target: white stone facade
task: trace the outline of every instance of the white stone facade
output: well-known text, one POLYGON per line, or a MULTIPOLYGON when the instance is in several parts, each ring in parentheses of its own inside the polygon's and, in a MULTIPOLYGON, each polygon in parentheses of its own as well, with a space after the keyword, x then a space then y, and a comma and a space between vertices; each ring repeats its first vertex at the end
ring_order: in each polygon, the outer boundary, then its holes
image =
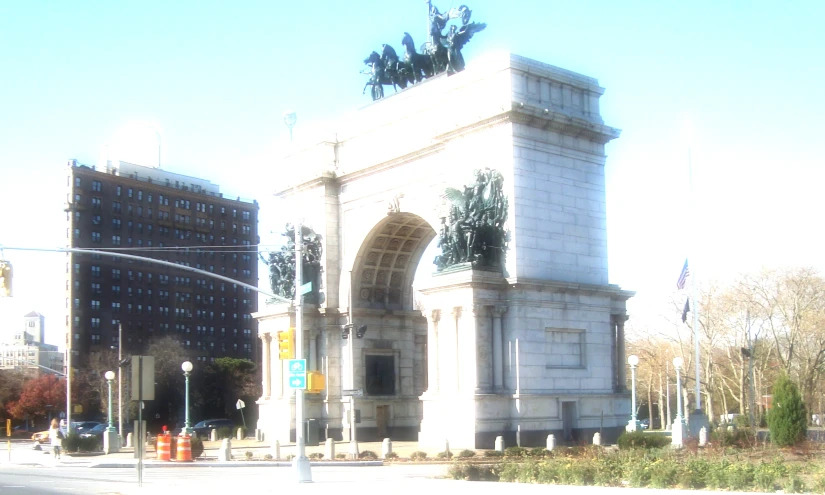
MULTIPOLYGON (((624 340, 625 302, 632 294, 608 283, 604 162, 604 145, 620 133, 602 123, 597 104, 603 91, 596 80, 510 54, 494 54, 453 76, 443 75, 369 105, 343 120, 330 134, 314 136, 283 165, 306 174, 298 181, 305 221, 323 241, 323 304, 305 308, 304 327, 310 368, 324 372, 329 382, 322 396, 308 399, 307 417, 316 419, 329 435, 346 438, 348 404, 342 389, 363 388, 366 396, 357 400, 364 436, 418 437, 423 445, 442 445, 447 438, 452 447, 492 448, 495 437, 502 434, 511 446, 517 430, 523 443, 543 445, 548 432, 568 441, 600 429, 619 432, 629 416, 629 396, 624 390, 624 340), (503 271, 445 270, 421 290, 423 306, 414 307, 412 281, 425 249, 436 234, 444 210, 441 195, 446 187, 460 188, 472 180, 472 170, 487 167, 500 171, 510 206, 507 223, 510 239, 503 271), (355 341, 355 384, 349 383, 346 347, 339 328, 351 314, 356 325, 368 324, 367 336, 355 341)), ((266 351, 267 336, 288 328, 293 317, 288 306, 270 306, 257 314, 264 351, 264 394, 260 401, 260 426, 271 440, 287 441, 294 426, 294 410, 275 351, 266 351)))

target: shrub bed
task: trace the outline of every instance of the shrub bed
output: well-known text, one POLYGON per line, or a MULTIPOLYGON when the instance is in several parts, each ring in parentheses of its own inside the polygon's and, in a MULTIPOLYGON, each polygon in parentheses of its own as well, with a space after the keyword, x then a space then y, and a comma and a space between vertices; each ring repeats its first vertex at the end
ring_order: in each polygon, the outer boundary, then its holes
POLYGON ((786 493, 796 493, 814 487, 825 487, 825 470, 811 464, 789 465, 780 455, 771 461, 751 462, 740 452, 733 455, 708 457, 683 451, 679 452, 666 449, 636 449, 615 451, 584 451, 575 458, 563 454, 539 459, 532 457, 497 460, 493 465, 475 464, 460 462, 450 468, 449 475, 455 479, 478 480, 497 480, 508 482, 573 485, 624 486, 669 489, 673 488, 763 492, 784 489, 786 493))

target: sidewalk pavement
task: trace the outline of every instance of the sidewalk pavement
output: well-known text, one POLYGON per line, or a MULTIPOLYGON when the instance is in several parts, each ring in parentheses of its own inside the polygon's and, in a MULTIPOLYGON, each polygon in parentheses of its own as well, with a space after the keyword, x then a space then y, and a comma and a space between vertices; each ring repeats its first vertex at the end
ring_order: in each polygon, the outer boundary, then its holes
MULTIPOLYGON (((156 460, 155 445, 147 445, 144 458, 144 465, 149 468, 179 466, 262 467, 287 466, 292 464, 286 460, 288 456, 297 454, 297 446, 293 444, 280 445, 280 460, 265 461, 264 456, 269 454, 274 456, 274 450, 269 443, 256 441, 253 437, 240 440, 232 440, 231 444, 233 461, 218 461, 217 457, 221 442, 204 441, 204 454, 193 463, 181 463, 156 460), (247 452, 251 453, 251 459, 247 460, 247 452)), ((54 459, 50 450, 34 451, 28 443, 25 448, 18 443, 15 448, 8 451, 0 450, 0 466, 11 465, 38 466, 67 466, 101 468, 114 468, 131 467, 137 464, 134 454, 134 448, 123 448, 119 453, 105 454, 100 453, 75 455, 63 454, 60 459, 54 459)), ((408 458, 414 452, 421 450, 425 451, 430 459, 435 460, 437 452, 430 449, 420 449, 417 442, 393 442, 392 449, 400 458, 408 458)), ((324 458, 320 460, 313 460, 311 465, 358 466, 383 466, 383 460, 365 461, 331 460, 324 458)), ((382 442, 358 442, 359 452, 372 451, 380 458, 382 451, 382 442)), ((348 454, 350 446, 349 442, 335 442, 335 454, 348 454)), ((317 446, 307 446, 305 450, 307 455, 318 453, 325 454, 325 445, 321 443, 317 446)))

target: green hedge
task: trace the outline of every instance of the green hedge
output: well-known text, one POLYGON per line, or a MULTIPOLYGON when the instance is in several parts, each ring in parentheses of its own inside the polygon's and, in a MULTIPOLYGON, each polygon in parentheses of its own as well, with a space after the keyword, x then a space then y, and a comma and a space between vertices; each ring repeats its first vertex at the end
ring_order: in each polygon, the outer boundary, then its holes
POLYGON ((657 433, 645 433, 641 431, 627 432, 620 435, 617 441, 618 447, 623 450, 630 449, 649 449, 662 448, 671 444, 671 438, 665 435, 657 433))
MULTIPOLYGON (((570 485, 605 486, 622 486, 658 488, 702 489, 740 491, 774 491, 781 488, 795 492, 806 488, 799 468, 789 468, 780 457, 771 462, 751 463, 737 457, 708 459, 691 454, 675 453, 669 450, 637 450, 632 450, 594 454, 573 458, 561 456, 541 460, 529 459, 500 462, 492 466, 459 464, 449 470, 449 475, 455 479, 482 480, 499 480, 505 482, 570 485)), ((817 487, 825 487, 825 476, 821 475, 815 481, 817 487)))

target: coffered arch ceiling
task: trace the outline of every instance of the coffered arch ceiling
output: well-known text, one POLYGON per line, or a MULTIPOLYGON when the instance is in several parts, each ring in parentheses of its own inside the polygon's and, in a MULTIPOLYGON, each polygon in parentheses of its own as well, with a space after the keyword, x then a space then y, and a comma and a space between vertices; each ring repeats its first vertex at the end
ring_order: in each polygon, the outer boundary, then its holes
POLYGON ((353 269, 353 306, 379 309, 412 310, 412 284, 421 256, 436 234, 428 222, 419 216, 411 213, 395 213, 378 223, 364 240, 355 261, 353 269))

